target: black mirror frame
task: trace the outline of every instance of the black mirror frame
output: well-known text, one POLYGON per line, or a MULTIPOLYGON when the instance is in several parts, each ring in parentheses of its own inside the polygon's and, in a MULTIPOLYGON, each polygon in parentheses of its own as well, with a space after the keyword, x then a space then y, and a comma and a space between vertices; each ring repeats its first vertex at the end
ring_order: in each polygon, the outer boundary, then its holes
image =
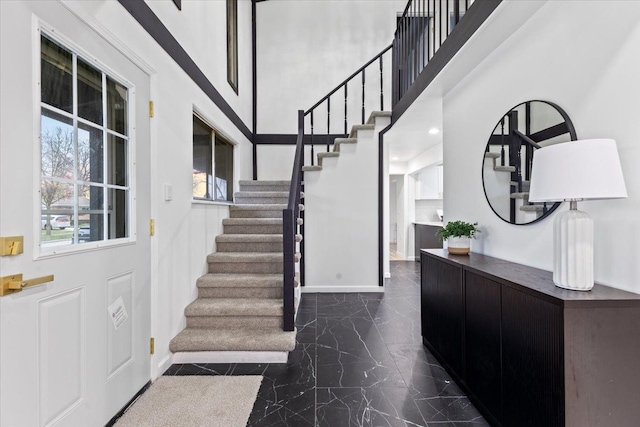
MULTIPOLYGON (((506 112, 491 129, 491 133, 489 139, 490 141, 491 136, 502 119, 508 115, 512 111, 524 104, 535 102, 540 102, 549 105, 558 111, 566 123, 569 134, 572 141, 578 140, 574 125, 566 112, 559 106, 553 102, 541 100, 530 100, 519 103, 506 112)), ((484 175, 484 164, 485 158, 483 157, 481 171, 483 187, 483 190, 487 203, 496 216, 505 222, 511 225, 522 226, 530 225, 538 222, 546 218, 559 207, 562 202, 556 202, 540 217, 532 221, 520 224, 510 222, 512 221, 507 220, 497 213, 489 201, 486 190, 484 175)), ((483 151, 483 156, 486 151, 486 145, 483 151)))

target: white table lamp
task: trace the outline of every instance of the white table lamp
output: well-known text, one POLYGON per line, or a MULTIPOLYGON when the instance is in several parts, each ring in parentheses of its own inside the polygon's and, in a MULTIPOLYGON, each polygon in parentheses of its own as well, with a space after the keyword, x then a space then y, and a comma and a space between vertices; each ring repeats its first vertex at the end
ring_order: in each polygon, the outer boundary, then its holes
POLYGON ((554 231, 554 257, 553 280, 557 286, 568 289, 587 291, 593 287, 593 222, 587 213, 577 210, 577 202, 584 200, 626 198, 627 193, 615 141, 611 139, 588 139, 556 144, 536 150, 534 155, 529 196, 530 202, 547 202, 570 201, 570 210, 558 215, 555 220, 554 231))

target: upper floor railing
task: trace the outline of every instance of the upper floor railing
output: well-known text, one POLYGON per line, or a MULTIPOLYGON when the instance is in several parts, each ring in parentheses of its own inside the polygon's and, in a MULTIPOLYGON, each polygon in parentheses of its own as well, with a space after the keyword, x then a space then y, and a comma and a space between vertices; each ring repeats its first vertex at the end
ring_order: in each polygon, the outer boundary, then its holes
MULTIPOLYGON (((371 108, 378 108, 375 99, 372 103, 366 99, 367 92, 379 99, 380 112, 384 110, 385 104, 385 92, 389 93, 385 86, 384 69, 384 57, 391 49, 393 45, 389 45, 348 77, 312 106, 303 113, 305 117, 309 116, 311 145, 311 165, 314 165, 314 145, 323 141, 315 135, 319 125, 321 130, 326 130, 326 135, 323 135, 328 152, 332 143, 331 139, 337 135, 331 131, 336 127, 335 118, 333 126, 331 121, 332 117, 332 99, 338 99, 338 109, 339 119, 343 124, 343 135, 348 137, 349 118, 353 117, 354 109, 360 110, 357 111, 361 124, 365 124, 367 105, 371 108), (373 68, 369 75, 369 83, 367 79, 367 72, 369 68, 373 68), (350 88, 355 89, 351 91, 352 99, 349 98, 350 88), (320 111, 324 103, 325 109, 320 111), (366 85, 373 81, 373 85, 366 85), (370 78, 373 73, 375 78, 370 78), (357 99, 353 100, 354 94, 357 99)), ((387 76, 387 85, 390 80, 387 76)), ((391 107, 390 102, 387 107, 391 107)))
POLYGON ((434 55, 465 14, 474 0, 409 0, 401 17, 399 16, 393 44, 393 90, 392 94, 394 106, 399 102, 434 55))

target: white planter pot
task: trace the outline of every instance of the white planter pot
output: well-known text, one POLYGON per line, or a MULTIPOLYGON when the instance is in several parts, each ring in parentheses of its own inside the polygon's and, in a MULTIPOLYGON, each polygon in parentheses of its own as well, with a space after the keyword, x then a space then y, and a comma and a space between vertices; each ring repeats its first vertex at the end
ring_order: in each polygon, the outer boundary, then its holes
POLYGON ((447 240, 447 248, 449 253, 459 255, 467 255, 470 250, 470 238, 465 236, 459 237, 449 237, 447 240))

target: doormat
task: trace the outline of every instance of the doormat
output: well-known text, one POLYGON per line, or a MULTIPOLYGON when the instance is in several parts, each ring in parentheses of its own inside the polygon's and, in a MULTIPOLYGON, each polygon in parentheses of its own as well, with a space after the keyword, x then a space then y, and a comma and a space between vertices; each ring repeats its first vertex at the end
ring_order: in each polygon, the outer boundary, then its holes
POLYGON ((164 376, 157 379, 151 386, 124 414, 115 424, 116 427, 193 427, 199 426, 224 427, 245 427, 251 413, 263 376, 164 376))

